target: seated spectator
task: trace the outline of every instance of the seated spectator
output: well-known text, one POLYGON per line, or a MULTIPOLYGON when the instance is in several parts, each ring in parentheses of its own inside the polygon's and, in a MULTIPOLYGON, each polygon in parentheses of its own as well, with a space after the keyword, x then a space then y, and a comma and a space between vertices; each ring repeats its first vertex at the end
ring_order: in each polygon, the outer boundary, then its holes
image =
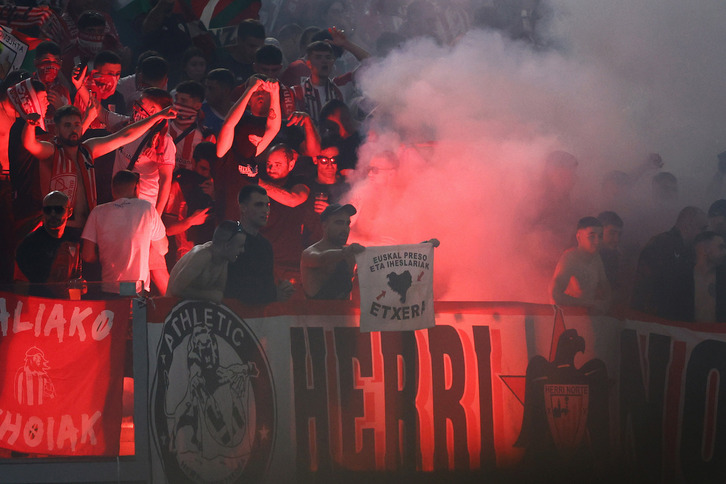
POLYGON ((185 81, 176 86, 174 97, 174 107, 178 115, 169 124, 169 134, 173 139, 176 146, 176 170, 183 169, 192 169, 192 160, 195 147, 203 141, 215 142, 216 138, 209 128, 204 128, 199 119, 205 91, 203 85, 195 81, 185 81))
POLYGON ((114 201, 100 205, 92 210, 82 235, 83 240, 82 261, 92 263, 100 260, 102 272, 103 292, 119 294, 119 282, 128 281, 142 281, 144 290, 150 291, 149 254, 152 243, 162 246, 155 249, 162 254, 166 252, 166 241, 164 225, 158 213, 150 202, 138 198, 139 190, 139 174, 126 170, 121 170, 114 175, 112 186, 114 201))
POLYGON ((554 273, 551 285, 551 297, 555 304, 565 306, 582 306, 599 313, 604 313, 609 309, 611 296, 610 288, 599 252, 603 230, 602 225, 598 219, 593 217, 585 217, 578 222, 576 235, 577 247, 566 250, 561 256, 554 273))
POLYGON ((631 301, 631 308, 662 318, 678 321, 688 321, 692 316, 693 303, 690 296, 694 263, 693 241, 698 234, 705 231, 707 227, 707 216, 701 209, 694 207, 685 207, 678 215, 675 225, 668 231, 654 236, 642 250, 638 262, 631 301))
POLYGON ((227 280, 228 265, 236 260, 239 255, 243 253, 247 235, 240 229, 238 222, 228 221, 223 221, 215 231, 212 241, 196 246, 178 261, 171 273, 166 295, 188 299, 207 299, 217 303, 221 302, 227 280))
MULTIPOLYGON (((36 284, 57 283, 63 283, 80 276, 80 245, 78 241, 74 241, 65 236, 66 223, 71 212, 68 196, 59 191, 53 191, 44 197, 43 206, 42 225, 34 231, 27 235, 19 245, 16 252, 16 280, 21 280, 36 284)), ((59 292, 60 288, 31 286, 30 293, 37 296, 46 297, 53 295, 64 296, 68 293, 64 285, 59 292)))
POLYGON ((723 270, 718 270, 723 264, 726 259, 726 242, 722 236, 712 231, 707 231, 698 234, 694 239, 695 261, 692 275, 693 285, 693 316, 689 321, 709 323, 714 322, 726 322, 726 281, 723 270))
POLYGON ((227 115, 234 102, 233 91, 235 84, 234 74, 228 69, 219 68, 209 72, 204 82, 206 91, 205 100, 202 106, 202 110, 204 114, 204 126, 208 127, 214 134, 218 136, 227 115))
POLYGON ((343 205, 331 204, 321 213, 320 218, 323 229, 323 238, 303 251, 300 263, 301 280, 304 293, 310 299, 349 299, 353 286, 352 282, 355 264, 355 255, 366 249, 362 245, 355 243, 346 246, 350 230, 351 217, 357 213, 355 208, 349 204, 343 205))

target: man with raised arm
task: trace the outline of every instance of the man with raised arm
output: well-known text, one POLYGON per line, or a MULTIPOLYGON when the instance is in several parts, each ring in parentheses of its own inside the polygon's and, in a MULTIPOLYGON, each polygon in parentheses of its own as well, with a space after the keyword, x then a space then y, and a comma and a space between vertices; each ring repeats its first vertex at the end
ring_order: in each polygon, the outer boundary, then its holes
POLYGON ((281 122, 279 90, 279 83, 266 81, 254 75, 248 82, 244 93, 229 111, 217 138, 217 155, 220 159, 220 165, 216 175, 217 200, 219 204, 217 212, 221 217, 228 219, 236 216, 238 206, 236 196, 240 189, 251 182, 240 173, 257 172, 255 158, 267 148, 280 130, 281 122))
POLYGON ((161 110, 154 115, 127 126, 116 133, 81 141, 82 129, 82 114, 75 106, 64 106, 57 110, 54 116, 57 132, 55 142, 41 141, 36 138, 35 126, 40 123, 41 115, 37 113, 30 114, 22 135, 23 143, 27 151, 44 163, 50 164, 50 182, 49 191, 56 190, 62 191, 69 197, 73 215, 69 220, 66 230, 78 240, 89 213, 96 205, 96 195, 95 176, 92 169, 96 158, 127 144, 141 137, 149 128, 162 119, 172 119, 176 113, 170 108, 161 110))
POLYGON ((355 255, 365 250, 365 246, 355 243, 346 246, 350 230, 351 217, 357 213, 356 209, 351 205, 329 204, 320 216, 323 229, 323 238, 303 251, 300 266, 303 289, 307 298, 328 300, 332 299, 349 300, 353 286, 352 282, 355 264, 355 255))

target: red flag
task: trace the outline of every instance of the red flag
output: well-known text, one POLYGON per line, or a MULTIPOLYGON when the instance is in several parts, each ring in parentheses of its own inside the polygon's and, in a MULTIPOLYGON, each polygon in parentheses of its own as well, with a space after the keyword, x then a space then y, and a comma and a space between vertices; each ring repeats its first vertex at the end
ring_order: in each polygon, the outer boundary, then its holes
POLYGON ((72 301, 26 297, 0 292, 0 433, 0 447, 21 452, 56 455, 118 455, 121 422, 122 382, 130 306, 128 300, 101 301, 72 301))

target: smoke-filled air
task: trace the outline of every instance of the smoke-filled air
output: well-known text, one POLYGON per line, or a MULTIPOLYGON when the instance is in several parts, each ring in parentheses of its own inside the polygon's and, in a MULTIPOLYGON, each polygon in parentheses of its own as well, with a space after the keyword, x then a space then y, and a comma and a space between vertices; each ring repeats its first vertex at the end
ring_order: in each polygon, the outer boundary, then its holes
POLYGON ((358 81, 373 107, 367 141, 360 151, 359 167, 370 174, 354 185, 350 199, 359 209, 350 240, 378 245, 419 242, 436 236, 442 243, 436 251, 436 298, 447 300, 494 300, 547 301, 547 285, 561 251, 573 244, 577 219, 615 209, 625 221, 625 240, 632 245, 642 244, 644 238, 672 226, 677 210, 692 203, 705 209, 713 199, 706 188, 717 169, 716 155, 725 150, 726 74, 726 9, 720 0, 703 0, 695 4, 673 0, 554 0, 538 25, 539 46, 512 40, 493 30, 471 30, 448 46, 425 37, 413 40, 359 71, 358 81), (652 193, 651 180, 658 171, 672 172, 678 179, 678 192, 660 198, 652 193))

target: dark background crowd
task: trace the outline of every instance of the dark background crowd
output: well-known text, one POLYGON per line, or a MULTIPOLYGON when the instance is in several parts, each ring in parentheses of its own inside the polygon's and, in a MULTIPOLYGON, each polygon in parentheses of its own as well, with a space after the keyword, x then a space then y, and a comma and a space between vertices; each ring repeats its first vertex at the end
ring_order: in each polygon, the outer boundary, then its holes
MULTIPOLYGON (((35 40, 25 70, 5 71, 2 80, 0 210, 3 224, 0 272, 2 282, 61 283, 82 279, 108 282, 139 278, 152 294, 165 294, 173 266, 195 246, 212 241, 214 229, 225 219, 252 224, 251 200, 240 195, 246 185, 262 186, 271 206, 247 236, 247 245, 255 243, 256 231, 271 245, 273 289, 249 299, 236 290, 225 294, 253 304, 302 297, 300 263, 303 250, 327 235, 321 216, 330 205, 348 202, 350 186, 364 178, 385 189, 384 173, 396 170, 398 153, 382 152, 363 166, 359 163, 360 148, 369 140, 386 134, 368 129, 373 118, 379 130, 387 113, 372 101, 359 83, 359 72, 413 39, 425 37, 438 46, 453 46, 471 29, 489 30, 534 52, 552 49, 540 31, 554 13, 544 1, 419 0, 373 1, 281 1, 203 2, 179 0, 133 1, 120 8, 105 0, 15 2, 0 9, 0 24, 35 40), (118 201, 139 198, 153 206, 163 227, 147 207, 123 208, 118 201), (120 212, 96 209, 115 202, 120 212), (137 172, 136 179, 118 173, 137 172)), ((720 159, 712 183, 703 189, 713 203, 710 208, 686 207, 679 197, 679 182, 655 153, 630 171, 607 171, 588 205, 574 201, 579 160, 568 152, 556 151, 544 161, 542 174, 521 202, 518 218, 532 238, 522 238, 522 250, 543 273, 554 274, 550 296, 560 304, 584 305, 600 313, 629 307, 659 317, 687 321, 726 320, 723 267, 726 205, 722 198, 725 161, 720 159), (557 262, 558 255, 576 242, 578 246, 557 262), (639 210, 631 210, 635 191, 639 196, 639 210)), ((119 293, 119 286, 103 288, 107 293, 119 293)), ((247 257, 267 249, 257 245, 247 257)))

